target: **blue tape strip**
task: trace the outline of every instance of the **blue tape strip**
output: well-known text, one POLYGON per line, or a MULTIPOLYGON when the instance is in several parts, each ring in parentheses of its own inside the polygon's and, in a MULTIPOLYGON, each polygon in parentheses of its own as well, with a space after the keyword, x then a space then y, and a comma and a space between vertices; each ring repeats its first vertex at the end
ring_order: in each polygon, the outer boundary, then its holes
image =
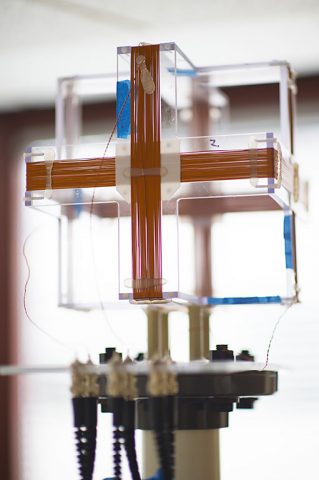
POLYGON ((293 269, 294 267, 293 251, 292 232, 292 215, 285 215, 284 220, 284 232, 285 252, 285 256, 286 268, 289 269, 293 269))
POLYGON ((171 67, 167 69, 169 73, 176 74, 176 76, 180 76, 193 77, 197 76, 197 74, 196 70, 192 69, 178 69, 178 68, 175 70, 176 69, 171 67))
POLYGON ((74 211, 75 213, 76 217, 79 217, 84 208, 83 199, 83 190, 78 188, 73 190, 74 211))
POLYGON ((209 305, 228 305, 249 304, 279 304, 282 302, 282 298, 279 296, 256 296, 252 297, 211 297, 207 299, 209 305))
POLYGON ((32 158, 31 155, 29 157, 28 154, 31 154, 32 151, 32 147, 31 146, 27 146, 29 147, 26 147, 24 154, 25 152, 25 162, 27 163, 31 162, 32 158))
POLYGON ((125 139, 130 135, 130 98, 131 97, 127 98, 130 90, 130 80, 117 81, 117 86, 116 99, 117 97, 116 106, 116 118, 118 119, 117 128, 117 137, 125 139), (119 117, 123 104, 126 99, 126 103, 122 111, 120 118, 119 117))
MULTIPOLYGON (((144 480, 163 480, 163 476, 162 471, 163 470, 159 469, 154 476, 150 477, 144 480)), ((117 480, 113 477, 106 477, 108 478, 104 478, 103 480, 117 480)))
POLYGON ((163 480, 163 476, 162 471, 163 470, 159 469, 154 476, 150 477, 147 479, 145 480, 163 480))

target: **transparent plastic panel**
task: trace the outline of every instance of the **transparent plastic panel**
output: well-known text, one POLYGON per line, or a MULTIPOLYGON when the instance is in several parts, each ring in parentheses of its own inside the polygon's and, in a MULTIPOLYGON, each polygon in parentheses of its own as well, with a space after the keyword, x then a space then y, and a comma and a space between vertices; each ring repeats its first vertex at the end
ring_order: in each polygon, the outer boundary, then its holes
POLYGON ((85 310, 95 308, 101 309, 105 305, 109 303, 116 304, 118 297, 118 205, 113 203, 108 205, 107 217, 103 217, 100 211, 100 216, 94 215, 91 219, 88 211, 77 209, 73 206, 63 207, 60 223, 60 237, 59 241, 60 249, 60 276, 59 305, 65 307, 85 310))
POLYGON ((289 63, 284 62, 256 63, 197 68, 197 72, 204 89, 217 89, 228 98, 230 115, 228 121, 224 123, 223 133, 245 133, 251 131, 271 131, 281 144, 290 154, 293 152, 292 135, 294 108, 295 82, 289 63), (245 104, 250 112, 249 116, 245 116, 245 104), (236 117, 235 111, 240 111, 240 118, 236 117), (233 87, 236 87, 236 96, 233 95, 233 87), (267 108, 265 108, 265 94, 267 98, 267 108), (249 121, 254 116, 254 124, 249 121))
POLYGON ((277 210, 264 212, 262 204, 258 212, 253 197, 247 197, 239 209, 234 201, 233 210, 229 204, 223 213, 223 207, 218 199, 181 200, 179 204, 179 298, 195 303, 216 305, 222 304, 269 303, 288 303, 296 300, 296 290, 294 268, 294 262, 291 256, 291 243, 287 242, 289 235, 284 230, 285 219, 290 217, 277 210), (197 251, 200 246, 196 241, 196 220, 190 215, 195 211, 200 212, 202 225, 210 229, 210 243, 205 253, 207 258, 211 258, 211 264, 205 267, 212 272, 212 293, 207 296, 200 296, 196 290, 196 271, 197 265, 203 252, 197 251), (192 203, 199 203, 195 207, 192 203))
MULTIPOLYGON (((59 79, 56 103, 56 144, 58 157, 60 157, 62 147, 68 146, 69 153, 68 156, 72 155, 72 146, 84 140, 89 143, 91 135, 83 129, 84 125, 82 120, 83 114, 83 109, 87 103, 104 103, 108 104, 116 99, 116 73, 108 74, 69 77, 59 79)), ((103 131, 104 136, 107 130, 112 131, 109 122, 106 118, 105 121, 103 131)), ((111 122, 115 123, 115 115, 111 122)))
MULTIPOLYGON (((160 84, 161 106, 161 138, 175 137, 177 134, 177 97, 176 70, 177 46, 173 43, 159 44, 160 56, 160 84)), ((117 81, 121 83, 130 82, 131 58, 131 53, 132 47, 119 47, 117 51, 118 55, 118 68, 117 81)), ((117 113, 121 111, 121 106, 126 97, 122 95, 118 101, 120 105, 117 109, 117 113)), ((144 44, 141 44, 140 48, 142 52, 144 44)), ((181 57, 181 52, 178 56, 181 57)))
POLYGON ((217 87, 228 86, 253 85, 275 83, 279 83, 281 78, 281 67, 289 68, 289 63, 285 61, 276 61, 272 62, 261 62, 241 64, 220 65, 214 66, 197 67, 197 71, 200 76, 211 75, 211 82, 217 87))
POLYGON ((161 103, 161 138, 176 137, 177 135, 177 89, 175 71, 176 73, 176 50, 175 44, 171 45, 167 44, 166 48, 160 51, 160 81, 161 103))
POLYGON ((176 60, 177 104, 179 121, 178 124, 178 136, 184 136, 188 135, 195 136, 211 133, 218 134, 229 131, 230 116, 229 113, 229 100, 226 94, 219 88, 209 84, 208 78, 199 75, 197 69, 193 67, 191 63, 186 61, 177 49, 176 60))

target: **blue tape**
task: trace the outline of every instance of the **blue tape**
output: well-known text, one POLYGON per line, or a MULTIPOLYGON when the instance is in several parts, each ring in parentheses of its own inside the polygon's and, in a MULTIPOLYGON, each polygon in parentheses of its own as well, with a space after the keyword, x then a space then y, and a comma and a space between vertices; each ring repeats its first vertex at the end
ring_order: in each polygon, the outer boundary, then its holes
POLYGON ((255 296, 251 297, 211 297, 207 299, 209 305, 228 305, 249 304, 279 304, 282 302, 282 298, 279 296, 255 296))
POLYGON ((32 161, 32 157, 31 155, 32 151, 32 147, 31 146, 27 146, 29 147, 26 147, 24 154, 25 152, 25 159, 26 163, 28 163, 32 161), (30 154, 29 156, 27 155, 30 154))
POLYGON ((163 480, 163 474, 161 469, 159 469, 154 476, 150 477, 147 479, 145 480, 163 480))
POLYGON ((197 74, 196 70, 192 69, 178 69, 178 68, 175 70, 176 69, 171 67, 167 69, 169 73, 171 73, 177 76, 195 77, 197 74))
POLYGON ((117 137, 125 139, 130 135, 130 96, 128 97, 130 90, 130 80, 117 81, 116 104, 116 118, 118 119, 117 128, 117 137), (126 103, 122 111, 121 111, 123 104, 126 99, 126 103), (122 115, 119 117, 120 111, 122 115))
POLYGON ((292 232, 292 215, 285 215, 284 220, 284 232, 285 252, 285 256, 286 268, 289 269, 293 269, 294 267, 293 251, 292 232))
POLYGON ((74 210, 76 217, 79 217, 84 208, 83 201, 83 190, 78 188, 73 190, 74 209, 74 210))
MULTIPOLYGON (((144 480, 163 480, 163 476, 162 471, 160 468, 155 474, 155 475, 144 480)), ((104 478, 103 480, 117 480, 113 477, 106 477, 108 478, 104 478)))

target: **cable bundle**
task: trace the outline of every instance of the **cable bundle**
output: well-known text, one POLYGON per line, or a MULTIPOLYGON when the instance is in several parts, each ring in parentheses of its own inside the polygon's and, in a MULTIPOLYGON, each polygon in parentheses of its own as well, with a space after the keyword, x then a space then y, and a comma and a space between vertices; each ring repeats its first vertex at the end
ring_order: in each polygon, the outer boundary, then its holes
POLYGON ((178 386, 175 373, 169 372, 167 367, 172 362, 155 359, 150 374, 148 387, 150 399, 152 422, 158 453, 160 466, 164 480, 173 480, 174 476, 175 458, 175 439, 174 430, 175 432, 176 395, 178 391, 178 386))
MULTIPOLYGON (((127 370, 126 371, 126 381, 124 395, 124 411, 123 415, 124 433, 124 438, 126 453, 131 474, 133 480, 141 480, 137 459, 135 439, 135 400, 137 396, 136 377, 127 370)), ((123 363, 126 367, 134 363, 128 356, 123 363)))
POLYGON ((135 441, 135 399, 137 395, 135 376, 128 372, 126 367, 133 362, 128 358, 123 362, 118 354, 114 353, 110 362, 111 370, 108 377, 107 392, 111 400, 111 407, 113 414, 113 468, 115 480, 121 480, 121 447, 124 442, 124 444, 131 474, 133 480, 141 480, 138 466, 135 441))
POLYGON ((93 365, 90 360, 85 364, 77 361, 72 364, 72 384, 71 391, 73 395, 72 403, 73 407, 74 424, 77 454, 80 477, 81 480, 92 480, 94 467, 96 447, 97 423, 97 403, 99 391, 97 381, 97 375, 89 373, 83 373, 83 366, 93 365))
POLYGON ((96 437, 97 431, 96 427, 97 421, 97 398, 81 398, 77 397, 72 400, 73 404, 75 433, 77 454, 80 476, 81 480, 90 480, 93 478, 93 474, 96 446, 96 437))

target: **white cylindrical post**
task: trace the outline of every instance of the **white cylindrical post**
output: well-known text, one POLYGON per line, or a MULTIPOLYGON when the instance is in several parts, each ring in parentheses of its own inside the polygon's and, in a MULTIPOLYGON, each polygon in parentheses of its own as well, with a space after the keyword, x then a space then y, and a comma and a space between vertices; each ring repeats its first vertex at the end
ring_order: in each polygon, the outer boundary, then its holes
MULTIPOLYGON (((151 359, 155 355, 162 357, 169 352, 168 316, 168 312, 163 309, 154 307, 150 307, 146 310, 148 325, 148 359, 151 359)), ((142 440, 142 478, 149 478, 155 474, 159 467, 158 457, 155 444, 153 431, 143 431, 142 440)))
POLYGON ((219 430, 181 430, 176 432, 176 480, 192 480, 196 479, 205 480, 219 480, 220 476, 219 451, 219 430))

